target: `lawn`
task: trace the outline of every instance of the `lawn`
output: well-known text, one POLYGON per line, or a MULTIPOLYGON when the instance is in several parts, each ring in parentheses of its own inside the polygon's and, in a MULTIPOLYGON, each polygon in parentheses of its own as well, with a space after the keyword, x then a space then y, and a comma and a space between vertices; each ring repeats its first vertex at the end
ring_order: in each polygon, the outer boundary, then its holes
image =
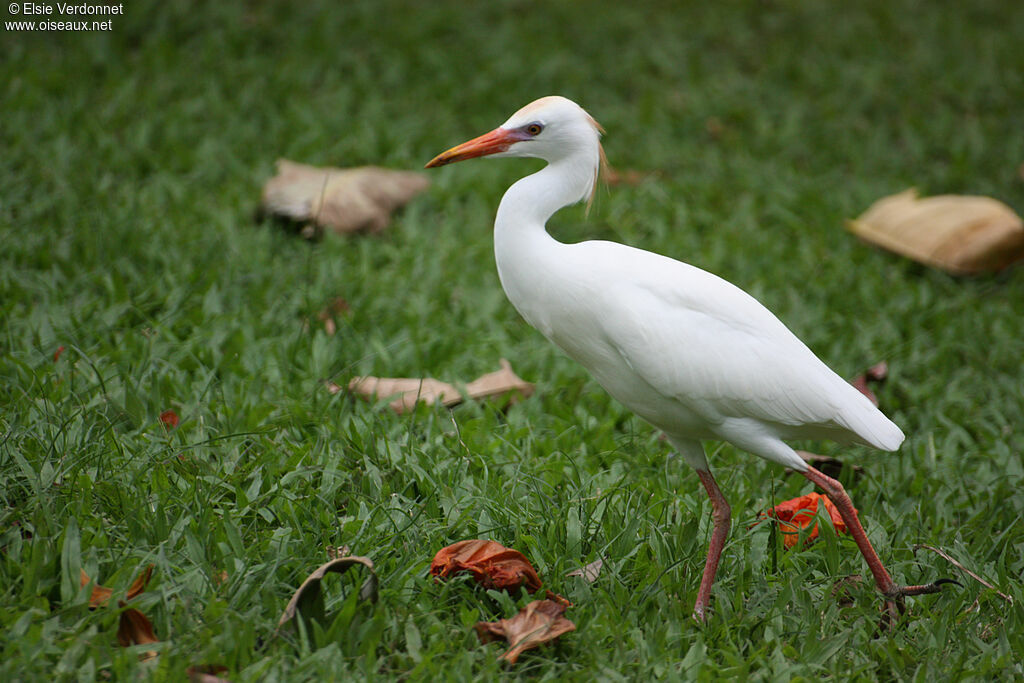
POLYGON ((132 2, 103 33, 3 31, 0 37, 0 610, 2 680, 183 679, 190 665, 221 665, 230 680, 381 679, 710 680, 719 678, 896 680, 1009 679, 1024 676, 1024 431, 1024 270, 959 279, 870 248, 842 228, 876 199, 905 189, 993 196, 1024 212, 1024 14, 1015 2, 721 2, 717 3, 439 2, 244 3, 132 2), (614 167, 645 172, 643 182, 602 188, 589 215, 576 206, 556 215, 550 229, 562 240, 612 239, 686 260, 727 278, 758 297, 835 370, 847 378, 884 359, 891 375, 877 391, 882 407, 909 435, 896 455, 823 443, 802 446, 844 459, 843 479, 875 546, 897 581, 916 584, 951 575, 965 585, 914 600, 898 627, 878 632, 880 599, 865 585, 844 609, 831 594, 835 580, 867 570, 851 539, 824 529, 819 543, 787 552, 769 524, 750 526, 762 509, 810 490, 808 482, 727 445, 708 444, 710 461, 735 514, 706 626, 690 620, 710 530, 710 507, 697 478, 661 439, 519 318, 502 293, 494 267, 490 226, 503 189, 538 163, 479 161, 428 172, 433 186, 398 213, 385 233, 307 241, 257 213, 260 189, 280 156, 312 164, 417 169, 440 151, 494 127, 525 103, 554 92, 579 101, 606 129, 605 150, 614 167), (569 598, 577 631, 505 668, 499 645, 479 645, 472 624, 508 616, 532 598, 484 591, 463 580, 435 584, 426 571, 437 549, 467 538, 491 538, 528 555, 548 588, 569 598), (497 368, 502 357, 537 389, 526 401, 420 407, 408 415, 324 387, 365 374, 465 382, 497 368), (361 576, 327 583, 330 617, 307 639, 274 628, 293 591, 332 546, 346 546, 376 563, 381 599, 372 607, 353 598, 361 576), (91 611, 81 569, 120 596, 146 565, 155 565, 152 583, 132 603, 153 620, 158 645, 119 648, 117 603, 91 611), (938 546, 1018 601, 1007 603, 917 544, 938 546), (349 304, 329 335, 316 315, 338 296, 349 304), (603 557, 603 571, 593 584, 566 573, 603 557), (181 417, 175 428, 159 419, 169 409, 181 417))

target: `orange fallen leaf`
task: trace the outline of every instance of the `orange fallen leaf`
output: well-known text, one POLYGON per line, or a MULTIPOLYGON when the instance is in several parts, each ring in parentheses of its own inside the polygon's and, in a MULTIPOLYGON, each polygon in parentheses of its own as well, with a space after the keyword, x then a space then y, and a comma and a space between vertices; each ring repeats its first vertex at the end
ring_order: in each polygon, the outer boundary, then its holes
POLYGON ((516 590, 524 586, 531 594, 542 588, 542 582, 530 562, 522 553, 505 547, 495 541, 475 539, 458 542, 442 549, 434 556, 429 573, 440 578, 446 578, 454 574, 465 572, 470 573, 478 583, 489 589, 516 590))
MULTIPOLYGON (((445 407, 453 407, 463 401, 463 396, 454 385, 431 378, 381 378, 369 376, 352 378, 348 386, 350 391, 368 398, 399 396, 389 404, 399 414, 413 409, 418 401, 432 403, 439 400, 445 407)), ((526 382, 517 376, 506 359, 500 359, 501 369, 484 375, 465 385, 466 394, 471 400, 506 395, 529 397, 534 389, 533 384, 526 382)), ((328 390, 335 393, 329 384, 328 390)))
POLYGON ((179 416, 172 410, 164 410, 159 417, 160 421, 168 428, 174 428, 178 426, 180 421, 179 416))
POLYGON ((386 227, 392 211, 405 204, 429 185, 429 180, 420 173, 390 170, 371 166, 351 168, 317 167, 281 159, 277 163, 277 174, 264 185, 262 196, 262 208, 267 212, 301 222, 309 221, 317 226, 329 228, 337 233, 364 231, 377 232, 386 227))
POLYGON ((784 546, 788 549, 798 544, 800 531, 814 524, 812 529, 805 539, 809 542, 818 537, 818 527, 815 521, 819 501, 822 501, 837 533, 847 533, 847 528, 834 504, 826 496, 814 492, 786 501, 775 506, 766 512, 759 513, 759 518, 764 519, 770 517, 778 520, 780 529, 783 535, 784 546))
POLYGON ((847 222, 848 229, 863 240, 925 264, 943 269, 954 274, 969 274, 1002 269, 1024 258, 1024 221, 1008 206, 990 197, 947 195, 919 198, 914 188, 879 200, 858 218, 847 222))
POLYGON ((58 362, 60 357, 65 350, 65 346, 60 345, 56 350, 53 355, 53 362, 56 363, 58 362))
POLYGON ((537 600, 530 603, 513 617, 495 622, 478 622, 475 626, 478 636, 483 643, 503 638, 509 643, 510 649, 499 658, 513 665, 523 651, 538 647, 576 629, 575 624, 563 616, 567 606, 548 600, 537 600))

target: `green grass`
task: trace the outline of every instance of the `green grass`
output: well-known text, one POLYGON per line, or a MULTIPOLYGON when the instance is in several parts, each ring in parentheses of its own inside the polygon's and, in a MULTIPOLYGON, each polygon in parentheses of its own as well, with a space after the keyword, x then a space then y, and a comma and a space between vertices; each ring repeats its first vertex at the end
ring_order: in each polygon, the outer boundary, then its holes
POLYGON ((0 33, 0 586, 0 679, 129 679, 140 669, 159 680, 181 680, 191 664, 224 664, 233 680, 381 678, 503 679, 498 646, 478 646, 471 624, 507 615, 527 601, 431 581, 425 571, 436 549, 464 538, 492 538, 528 554, 548 587, 572 599, 577 632, 522 658, 511 675, 542 679, 1012 679, 1023 675, 1024 520, 1021 361, 1024 356, 1024 270, 959 280, 861 245, 841 227, 877 198, 915 185, 925 193, 987 193, 1023 211, 1024 15, 1014 2, 790 2, 667 3, 628 10, 623 3, 554 2, 454 3, 128 3, 109 34, 0 33), (891 365, 881 404, 909 435, 898 455, 843 450, 865 476, 844 478, 869 533, 897 580, 916 583, 956 573, 941 558, 911 551, 916 542, 940 545, 1019 602, 1004 603, 975 584, 916 600, 900 629, 878 635, 878 598, 867 587, 842 611, 829 596, 833 580, 866 569, 851 540, 828 534, 812 549, 784 553, 766 525, 747 528, 760 509, 810 489, 803 480, 728 446, 709 449, 736 520, 715 588, 712 619, 702 628, 690 620, 709 532, 709 506, 695 477, 661 440, 520 319, 504 299, 494 270, 489 229, 501 192, 535 162, 479 162, 431 172, 432 189, 398 214, 386 234, 307 242, 254 218, 260 188, 279 156, 316 164, 417 168, 441 150, 493 127, 524 103, 553 92, 578 100, 607 128, 605 147, 614 166, 657 172, 643 184, 602 190, 588 219, 578 207, 557 216, 552 229, 561 239, 610 238, 674 256, 719 273, 758 296, 839 373, 848 376, 883 358, 891 365), (538 390, 515 406, 423 407, 404 417, 322 387, 361 374, 467 380, 496 368, 502 356, 538 390), (292 590, 325 558, 326 545, 346 545, 375 561, 381 580, 380 602, 372 609, 341 600, 338 582, 328 586, 339 614, 312 648, 271 634, 292 590), (155 624, 161 655, 145 664, 115 641, 116 609, 90 611, 77 583, 79 567, 121 592, 147 562, 157 565, 151 588, 137 601, 155 624), (340 295, 352 306, 334 336, 303 330, 303 320, 340 295), (590 585, 565 573, 606 556, 600 580, 590 585), (158 415, 171 408, 183 421, 166 431, 158 415))

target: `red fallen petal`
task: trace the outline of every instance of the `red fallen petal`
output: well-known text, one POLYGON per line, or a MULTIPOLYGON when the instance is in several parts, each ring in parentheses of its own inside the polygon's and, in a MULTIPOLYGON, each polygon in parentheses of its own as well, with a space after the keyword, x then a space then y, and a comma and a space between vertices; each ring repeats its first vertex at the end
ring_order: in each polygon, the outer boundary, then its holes
POLYGON ((61 345, 56 349, 53 355, 53 362, 56 363, 59 359, 62 354, 65 350, 65 346, 61 345))
MULTIPOLYGON (((784 547, 791 548, 797 544, 801 530, 811 525, 814 520, 818 507, 818 502, 822 500, 837 533, 847 533, 847 528, 834 504, 825 496, 813 492, 778 504, 765 513, 760 514, 760 518, 771 517, 779 520, 783 536, 784 547)), ((818 528, 816 523, 806 538, 808 542, 818 537, 818 528)))
POLYGON ((160 414, 160 421, 166 426, 170 428, 176 428, 179 424, 179 416, 172 410, 166 410, 160 414))

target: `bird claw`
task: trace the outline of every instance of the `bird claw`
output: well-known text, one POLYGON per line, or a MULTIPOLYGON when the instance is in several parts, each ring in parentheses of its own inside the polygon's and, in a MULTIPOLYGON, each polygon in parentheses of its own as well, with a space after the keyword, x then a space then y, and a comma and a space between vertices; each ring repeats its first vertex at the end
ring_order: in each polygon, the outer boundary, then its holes
POLYGON ((943 585, 952 584, 962 587, 962 584, 955 580, 947 578, 943 578, 929 584, 905 586, 899 585, 895 585, 888 591, 885 594, 889 601, 901 601, 905 597, 909 597, 921 595, 937 593, 941 591, 943 585))

